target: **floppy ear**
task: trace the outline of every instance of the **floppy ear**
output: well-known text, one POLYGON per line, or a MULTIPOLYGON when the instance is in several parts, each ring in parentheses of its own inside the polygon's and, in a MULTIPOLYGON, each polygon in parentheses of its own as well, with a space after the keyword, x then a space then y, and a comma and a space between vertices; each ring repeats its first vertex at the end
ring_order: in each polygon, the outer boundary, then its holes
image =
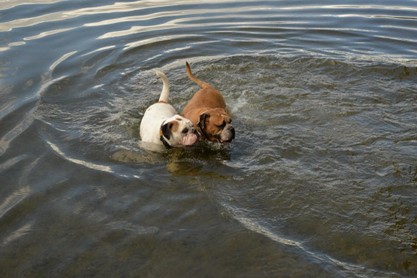
POLYGON ((161 130, 160 128, 161 135, 162 137, 162 135, 169 140, 171 136, 171 129, 173 125, 173 123, 172 122, 168 122, 168 123, 161 125, 161 130))
POLYGON ((202 113, 199 118, 199 122, 197 123, 197 127, 198 126, 203 130, 205 127, 205 122, 207 118, 208 116, 209 118, 209 115, 205 113, 202 113))

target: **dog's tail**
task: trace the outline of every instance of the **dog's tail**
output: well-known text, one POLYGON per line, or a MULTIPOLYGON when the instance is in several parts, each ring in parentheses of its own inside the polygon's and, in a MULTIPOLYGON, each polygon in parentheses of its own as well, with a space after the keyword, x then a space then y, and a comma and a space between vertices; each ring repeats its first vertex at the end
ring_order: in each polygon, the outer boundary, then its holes
POLYGON ((159 100, 159 102, 163 102, 168 103, 169 93, 169 82, 165 74, 161 71, 156 69, 155 71, 154 69, 155 74, 161 79, 163 83, 163 87, 159 100))
POLYGON ((211 86, 209 84, 200 80, 196 77, 193 74, 191 70, 190 66, 188 62, 186 62, 186 66, 187 74, 190 80, 191 80, 196 83, 196 84, 202 88, 207 88, 205 87, 211 86))

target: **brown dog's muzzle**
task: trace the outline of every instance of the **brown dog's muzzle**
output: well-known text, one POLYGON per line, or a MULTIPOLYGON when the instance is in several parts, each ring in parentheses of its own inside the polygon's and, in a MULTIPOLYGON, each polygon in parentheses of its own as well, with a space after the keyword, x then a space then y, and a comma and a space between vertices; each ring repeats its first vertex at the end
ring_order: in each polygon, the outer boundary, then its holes
POLYGON ((233 126, 231 125, 226 125, 223 129, 220 135, 219 142, 223 143, 224 142, 231 142, 235 137, 235 130, 233 126))

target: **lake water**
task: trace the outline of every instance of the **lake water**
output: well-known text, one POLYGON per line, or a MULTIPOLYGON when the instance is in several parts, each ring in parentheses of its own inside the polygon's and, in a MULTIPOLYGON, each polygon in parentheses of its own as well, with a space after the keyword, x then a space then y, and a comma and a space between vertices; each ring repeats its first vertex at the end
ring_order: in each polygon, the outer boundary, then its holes
POLYGON ((417 274, 417 1, 391 1, 308 1, 110 1, 16 0, 0 2, 0 270, 3 277, 409 277, 417 274), (153 69, 158 68, 166 73, 171 83, 171 102, 180 111, 198 87, 186 77, 184 62, 190 62, 196 75, 219 89, 226 99, 236 130, 236 139, 226 146, 204 143, 185 149, 168 150, 161 153, 146 151, 138 146, 139 124, 145 109, 159 97, 161 83, 154 76, 153 69))

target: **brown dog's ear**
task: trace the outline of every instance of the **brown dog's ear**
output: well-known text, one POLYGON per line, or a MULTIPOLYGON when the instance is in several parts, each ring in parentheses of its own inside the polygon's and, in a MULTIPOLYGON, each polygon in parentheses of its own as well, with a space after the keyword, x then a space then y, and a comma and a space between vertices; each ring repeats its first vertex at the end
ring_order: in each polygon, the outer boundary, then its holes
POLYGON ((160 128, 161 135, 162 137, 162 135, 169 140, 171 136, 171 128, 173 127, 173 123, 172 122, 168 122, 168 123, 161 125, 161 130, 160 128))
POLYGON ((211 115, 204 113, 203 112, 200 116, 199 121, 197 124, 198 129, 201 136, 206 138, 207 139, 209 138, 208 135, 205 130, 206 124, 206 119, 211 115))

